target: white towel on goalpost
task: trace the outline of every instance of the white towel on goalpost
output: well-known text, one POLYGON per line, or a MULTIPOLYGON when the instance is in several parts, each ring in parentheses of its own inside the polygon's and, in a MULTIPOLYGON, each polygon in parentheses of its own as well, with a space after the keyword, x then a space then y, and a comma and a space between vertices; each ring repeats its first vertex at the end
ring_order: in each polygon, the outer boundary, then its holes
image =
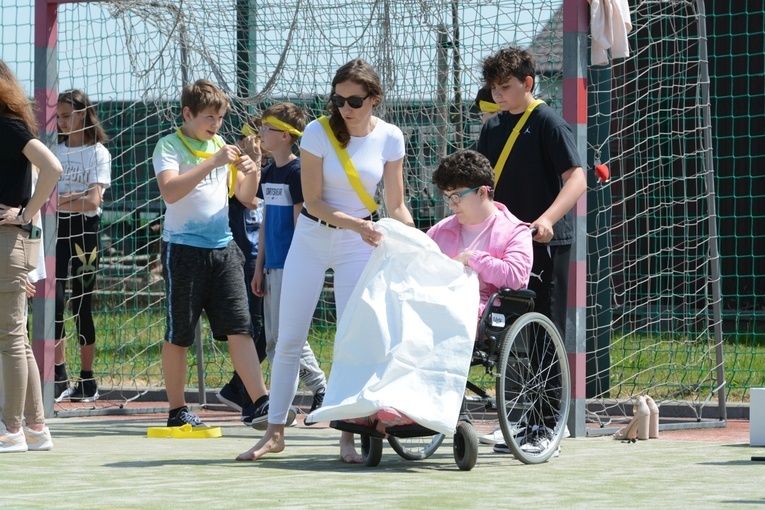
POLYGON ((454 433, 458 420, 472 355, 479 303, 478 277, 472 270, 442 254, 436 244, 426 234, 391 219, 381 219, 375 227, 384 235, 381 244, 374 251, 351 297, 337 329, 333 361, 323 406, 306 418, 310 422, 337 420, 370 416, 383 407, 393 407, 421 425, 444 434, 454 433))

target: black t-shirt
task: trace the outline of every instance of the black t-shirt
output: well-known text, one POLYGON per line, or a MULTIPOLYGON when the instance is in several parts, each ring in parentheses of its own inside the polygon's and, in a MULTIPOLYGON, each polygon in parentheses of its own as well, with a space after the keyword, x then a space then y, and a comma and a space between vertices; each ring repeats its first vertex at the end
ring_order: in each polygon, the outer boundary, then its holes
MULTIPOLYGON (((495 200, 504 204, 516 216, 524 222, 533 222, 552 204, 563 186, 561 175, 573 167, 580 167, 581 163, 571 128, 549 105, 541 104, 532 112, 516 141, 503 169, 495 191, 495 200)), ((495 165, 513 129, 523 115, 502 112, 486 120, 476 146, 477 151, 484 155, 495 165)), ((553 226, 554 236, 549 245, 564 245, 574 243, 573 212, 570 211, 553 226)))
POLYGON ((34 138, 23 122, 19 120, 0 115, 0 183, 0 203, 8 206, 15 207, 26 205, 32 193, 32 175, 30 162, 22 152, 27 143, 34 138))

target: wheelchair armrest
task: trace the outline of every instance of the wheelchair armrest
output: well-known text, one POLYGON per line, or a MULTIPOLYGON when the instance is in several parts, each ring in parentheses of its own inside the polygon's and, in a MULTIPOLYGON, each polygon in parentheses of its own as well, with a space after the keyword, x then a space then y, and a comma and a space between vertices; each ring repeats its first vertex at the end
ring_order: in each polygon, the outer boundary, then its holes
POLYGON ((518 289, 516 290, 508 288, 502 288, 497 291, 496 297, 503 298, 512 298, 528 300, 532 300, 536 298, 536 294, 533 290, 527 289, 518 289))

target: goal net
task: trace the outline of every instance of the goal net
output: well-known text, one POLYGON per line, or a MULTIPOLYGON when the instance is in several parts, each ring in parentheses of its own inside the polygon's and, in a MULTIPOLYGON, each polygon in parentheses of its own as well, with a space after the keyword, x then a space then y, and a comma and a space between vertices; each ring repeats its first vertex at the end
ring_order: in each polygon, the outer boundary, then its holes
POLYGON ((603 162, 610 167, 611 181, 597 185, 593 175, 588 196, 588 347, 587 394, 597 402, 590 405, 593 420, 605 425, 613 415, 630 414, 634 396, 646 393, 665 404, 680 404, 677 419, 724 418, 724 402, 719 308, 720 304, 715 206, 706 46, 703 12, 697 10, 700 2, 678 1, 639 1, 632 12, 633 29, 629 36, 632 56, 616 60, 611 67, 590 67, 588 135, 591 166, 603 162))
MULTIPOLYGON (((62 3, 58 6, 57 89, 82 88, 96 104, 111 140, 106 145, 112 155, 112 185, 107 193, 102 220, 100 269, 93 302, 97 333, 95 369, 104 401, 130 400, 163 385, 159 357, 164 334, 163 285, 158 257, 163 206, 153 175, 151 155, 157 140, 179 126, 179 94, 184 84, 202 78, 211 79, 230 96, 233 106, 221 134, 232 142, 247 118, 273 103, 288 100, 300 105, 311 119, 325 112, 333 71, 356 56, 370 62, 381 76, 386 97, 376 114, 402 128, 406 141, 405 175, 407 200, 419 228, 426 228, 449 213, 430 182, 430 175, 443 155, 474 144, 481 122, 473 100, 481 84, 480 61, 507 44, 529 48, 535 55, 539 72, 537 95, 560 112, 563 98, 563 39, 562 0, 423 1, 185 0, 121 0, 109 2, 62 3)), ((708 286, 716 258, 709 256, 716 240, 709 229, 711 216, 707 132, 704 115, 702 41, 695 1, 632 1, 633 28, 630 36, 631 56, 605 68, 589 69, 588 169, 601 162, 609 164, 613 178, 605 185, 591 179, 588 194, 588 391, 596 421, 608 420, 636 395, 647 391, 658 401, 684 401, 692 407, 715 399, 719 388, 712 307, 715 303, 708 286)), ((188 385, 218 388, 232 375, 225 344, 214 342, 202 320, 202 371, 190 365, 188 385)), ((330 273, 308 339, 323 369, 330 371, 334 325, 330 273)), ((31 92, 31 44, 2 47, 31 92)), ((19 42, 32 36, 17 28, 31 22, 31 8, 17 7, 0 21, 3 32, 17 29, 19 42)), ((80 367, 73 316, 67 312, 67 359, 73 373, 80 367)), ((488 385, 480 372, 470 374, 477 384, 488 385)))

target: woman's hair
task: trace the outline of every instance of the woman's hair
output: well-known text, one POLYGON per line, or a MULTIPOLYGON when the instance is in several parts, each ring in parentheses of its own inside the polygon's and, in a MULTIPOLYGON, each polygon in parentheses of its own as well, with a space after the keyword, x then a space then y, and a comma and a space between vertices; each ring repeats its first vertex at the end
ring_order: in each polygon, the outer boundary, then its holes
POLYGON ((488 197, 493 200, 494 171, 489 160, 484 155, 472 150, 460 150, 448 156, 442 160, 432 176, 433 183, 442 191, 446 191, 463 187, 472 188, 485 186, 489 189, 488 197))
MULTIPOLYGON (((351 81, 364 87, 370 98, 374 101, 375 106, 381 101, 384 96, 379 76, 372 66, 362 59, 356 59, 347 63, 338 69, 332 81, 332 86, 331 95, 335 94, 335 87, 339 84, 347 81, 351 81)), ((328 106, 328 110, 331 115, 330 120, 330 126, 337 139, 342 147, 346 147, 350 141, 350 135, 340 112, 330 99, 328 106)))
POLYGON ((13 73, 4 61, 0 59, 0 115, 13 118, 20 120, 35 137, 38 136, 38 132, 34 116, 32 103, 26 95, 18 81, 13 73))
MULTIPOLYGON (((103 143, 107 141, 107 137, 98 117, 94 107, 85 93, 76 89, 72 89, 60 93, 56 102, 71 105, 74 111, 84 111, 83 134, 84 141, 88 145, 93 145, 97 143, 103 143)), ((59 132, 58 137, 58 143, 64 143, 70 135, 59 132)))

